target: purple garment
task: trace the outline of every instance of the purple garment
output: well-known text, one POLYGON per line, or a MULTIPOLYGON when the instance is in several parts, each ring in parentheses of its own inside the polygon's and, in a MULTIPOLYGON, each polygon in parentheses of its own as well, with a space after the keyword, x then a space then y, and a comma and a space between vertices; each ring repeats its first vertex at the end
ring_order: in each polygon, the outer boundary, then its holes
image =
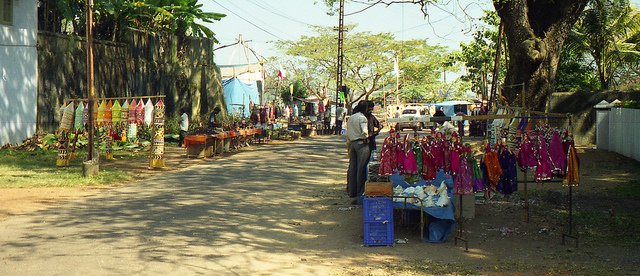
POLYGON ((457 174, 460 169, 461 165, 460 151, 459 149, 455 149, 451 151, 451 174, 457 174))
POLYGON ((468 195, 473 194, 474 186, 473 172, 470 164, 467 160, 467 158, 461 158, 460 161, 460 165, 458 173, 456 176, 454 181, 453 194, 462 195, 468 195))
POLYGON ((540 182, 550 180, 552 176, 551 165, 551 160, 548 153, 546 140, 543 136, 539 136, 538 164, 536 168, 535 176, 534 177, 535 181, 540 182))
POLYGON ((505 195, 509 195, 516 191, 517 191, 517 178, 516 157, 514 153, 504 148, 500 150, 499 156, 499 161, 503 172, 497 185, 497 191, 505 195))
POLYGON ((520 150, 518 153, 518 164, 521 168, 523 171, 535 168, 537 166, 537 162, 533 151, 533 146, 530 140, 529 139, 525 139, 525 140, 521 145, 520 150))
POLYGON ((551 140, 549 144, 549 154, 551 158, 552 162, 552 172, 556 174, 562 174, 566 171, 567 163, 567 155, 565 151, 558 131, 554 131, 551 140))
POLYGON ((452 168, 451 166, 452 162, 452 152, 451 147, 449 147, 446 143, 443 147, 443 151, 444 169, 445 173, 451 174, 452 168))

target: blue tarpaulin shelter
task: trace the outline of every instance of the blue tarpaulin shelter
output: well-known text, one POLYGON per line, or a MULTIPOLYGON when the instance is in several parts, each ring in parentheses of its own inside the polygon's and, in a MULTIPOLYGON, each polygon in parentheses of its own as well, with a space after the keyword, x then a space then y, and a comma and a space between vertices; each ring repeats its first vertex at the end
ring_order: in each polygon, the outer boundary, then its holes
POLYGON ((248 117, 250 116, 250 103, 259 104, 260 100, 256 83, 248 84, 241 81, 237 78, 231 78, 223 81, 223 89, 227 106, 227 110, 229 111, 230 115, 234 115, 248 117))
POLYGON ((468 105, 474 104, 472 102, 464 101, 444 101, 446 102, 436 103, 435 105, 437 110, 438 109, 442 109, 446 116, 455 116, 456 113, 461 112, 465 114, 469 114, 468 109, 468 105))

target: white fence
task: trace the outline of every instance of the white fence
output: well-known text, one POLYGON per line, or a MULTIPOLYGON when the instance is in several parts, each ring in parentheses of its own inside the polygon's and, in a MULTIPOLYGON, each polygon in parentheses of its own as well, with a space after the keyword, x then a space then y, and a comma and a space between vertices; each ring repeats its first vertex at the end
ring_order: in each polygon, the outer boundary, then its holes
MULTIPOLYGON (((605 134, 598 131, 598 139, 608 139, 608 150, 615 152, 634 159, 640 161, 640 109, 618 108, 611 108, 608 115, 608 137, 600 137, 605 134)), ((597 126, 605 128, 607 126, 601 123, 606 123, 606 119, 597 126)), ((601 148, 602 143, 598 142, 598 148, 601 148)))

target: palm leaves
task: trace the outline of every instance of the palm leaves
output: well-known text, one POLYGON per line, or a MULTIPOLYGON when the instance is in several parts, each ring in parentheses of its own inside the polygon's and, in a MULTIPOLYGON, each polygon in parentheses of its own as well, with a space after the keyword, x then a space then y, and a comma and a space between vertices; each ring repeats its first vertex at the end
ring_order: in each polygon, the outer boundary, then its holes
POLYGON ((640 13, 629 5, 628 0, 593 0, 575 25, 567 43, 567 47, 572 50, 580 50, 590 55, 597 68, 598 75, 602 89, 608 89, 618 81, 632 76, 637 76, 637 64, 640 59, 640 55, 637 44, 640 37, 640 13))
MULTIPOLYGON (((94 19, 98 36, 105 39, 115 40, 119 30, 129 27, 155 32, 164 32, 174 34, 178 36, 204 36, 215 39, 214 32, 202 24, 221 20, 227 15, 220 13, 202 11, 202 4, 197 4, 198 0, 94 0, 94 19)), ((85 1, 81 0, 50 0, 55 1, 66 22, 73 23, 75 34, 82 34, 84 28, 79 26, 83 26, 85 1)))

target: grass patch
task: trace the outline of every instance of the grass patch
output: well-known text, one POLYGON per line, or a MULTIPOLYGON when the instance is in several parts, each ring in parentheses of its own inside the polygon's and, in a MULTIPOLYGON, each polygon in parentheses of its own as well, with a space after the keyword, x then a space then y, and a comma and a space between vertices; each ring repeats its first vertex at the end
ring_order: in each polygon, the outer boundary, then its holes
POLYGON ((413 260, 394 265, 387 268, 388 272, 392 275, 398 275, 396 274, 405 275, 473 275, 481 275, 476 272, 462 265, 451 263, 441 263, 430 261, 425 261, 413 260))
POLYGON ((612 192, 626 198, 637 200, 640 200, 640 180, 634 180, 622 185, 621 185, 613 189, 612 188, 612 192))
MULTIPOLYGON (((628 247, 635 246, 640 246, 640 214, 634 213, 622 213, 612 214, 608 212, 590 211, 580 211, 573 214, 574 226, 579 232, 580 239, 585 243, 594 243, 618 246, 624 246, 628 247)), ((566 221, 568 220, 568 214, 563 214, 560 219, 566 221)))
MULTIPOLYGON (((87 155, 87 149, 76 151, 74 160, 70 160, 69 167, 56 167, 57 150, 16 151, 12 150, 0 150, 0 188, 55 187, 76 187, 96 185, 113 184, 125 181, 131 180, 132 176, 117 169, 113 168, 101 168, 99 175, 92 177, 82 177, 82 158, 87 155)), ((130 151, 122 150, 120 151, 114 151, 114 158, 128 160, 148 159, 148 151, 130 151)))

